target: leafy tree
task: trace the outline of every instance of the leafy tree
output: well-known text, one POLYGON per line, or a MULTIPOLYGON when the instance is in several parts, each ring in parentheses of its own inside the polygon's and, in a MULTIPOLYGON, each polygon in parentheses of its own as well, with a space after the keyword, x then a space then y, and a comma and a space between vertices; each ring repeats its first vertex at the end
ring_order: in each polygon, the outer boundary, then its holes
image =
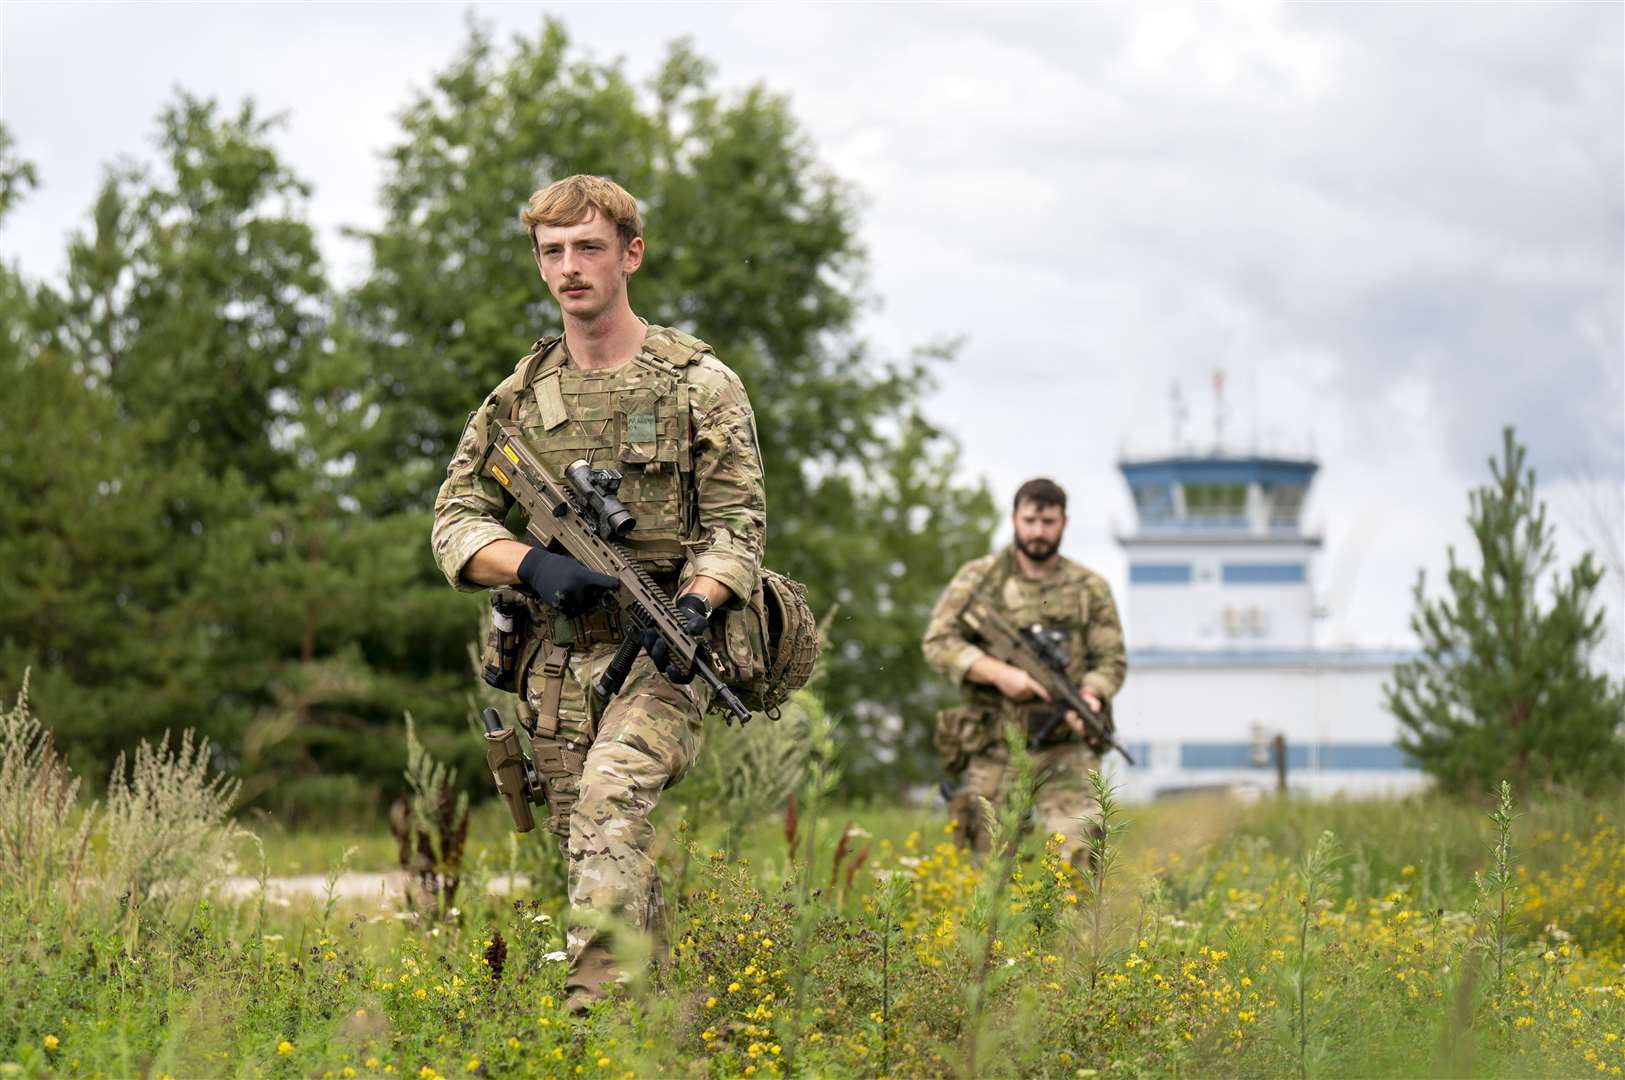
MULTIPOLYGON (((207 701, 197 682, 199 636, 181 612, 184 586, 175 562, 193 555, 189 531, 174 537, 164 507, 198 494, 193 476, 150 469, 138 426, 124 422, 111 395, 95 385, 56 340, 56 300, 29 287, 14 270, 0 269, 0 375, 8 389, 0 398, 0 507, 0 628, 0 680, 12 694, 26 668, 33 668, 33 699, 50 714, 74 764, 92 777, 105 774, 118 742, 198 714, 207 701)), ((0 168, 0 187, 7 205, 31 180, 31 171, 8 158, 0 168)))
POLYGON ((1506 428, 1501 461, 1490 460, 1493 482, 1470 493, 1469 521, 1480 555, 1478 567, 1460 565, 1452 548, 1446 578, 1448 597, 1428 600, 1424 573, 1417 578, 1412 626, 1423 644, 1420 657, 1397 666, 1384 697, 1405 730, 1399 744, 1449 791, 1483 794, 1504 776, 1525 792, 1533 782, 1555 781, 1595 791, 1625 779, 1625 688, 1592 668, 1592 653, 1604 636, 1603 613, 1595 606, 1595 592, 1604 574, 1588 551, 1577 564, 1553 574, 1549 606, 1541 607, 1537 593, 1557 563, 1544 502, 1537 502, 1534 470, 1525 468, 1526 450, 1506 428))
POLYGON ((93 208, 89 229, 70 243, 68 276, 59 290, 41 289, 31 317, 41 330, 30 354, 9 357, 12 369, 0 465, 13 492, 3 544, 19 574, 0 621, 8 674, 32 663, 40 707, 50 708, 73 755, 99 775, 117 751, 169 727, 196 726, 212 738, 220 761, 241 771, 245 798, 292 811, 375 798, 378 780, 398 773, 402 752, 392 734, 415 695, 410 680, 377 676, 367 650, 376 645, 389 666, 389 609, 364 598, 386 594, 403 549, 377 545, 374 527, 345 494, 344 459, 332 431, 331 398, 353 368, 330 324, 333 302, 302 205, 308 188, 284 167, 270 143, 274 126, 248 105, 228 115, 215 104, 182 95, 159 117, 160 168, 120 167, 110 172, 93 208))
MULTIPOLYGON (((403 113, 403 141, 388 154, 385 227, 368 235, 373 269, 347 310, 367 358, 363 393, 352 402, 357 500, 424 551, 429 505, 466 414, 557 317, 535 271, 517 213, 533 190, 558 177, 579 172, 613 175, 644 202, 650 255, 633 283, 634 307, 653 321, 689 328, 710 342, 748 385, 761 429, 769 491, 769 562, 809 583, 818 610, 839 611, 827 656, 829 704, 834 714, 859 721, 846 773, 863 784, 878 763, 891 784, 898 765, 922 765, 908 750, 926 745, 933 700, 917 641, 931 604, 958 562, 985 551, 994 515, 987 493, 955 479, 952 440, 915 417, 913 406, 929 380, 926 354, 895 363, 877 360, 853 334, 854 319, 865 300, 852 194, 820 165, 784 101, 758 86, 728 97, 712 89, 709 66, 681 41, 646 85, 633 84, 619 66, 579 57, 559 23, 550 21, 538 37, 517 39, 506 55, 474 28, 457 59, 403 113)), ((401 629, 402 649, 413 656, 459 654, 472 629, 471 601, 450 593, 425 559, 422 587, 443 598, 422 605, 438 614, 401 629)))

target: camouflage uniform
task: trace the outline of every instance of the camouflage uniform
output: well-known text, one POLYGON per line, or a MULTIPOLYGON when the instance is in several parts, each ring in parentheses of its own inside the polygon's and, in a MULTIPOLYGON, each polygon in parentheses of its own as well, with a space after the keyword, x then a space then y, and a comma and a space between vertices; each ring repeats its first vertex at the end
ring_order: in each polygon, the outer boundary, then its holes
MULTIPOLYGON (((973 594, 982 589, 990 604, 1019 626, 1040 625, 1063 632, 1073 682, 1096 693, 1108 709, 1126 674, 1126 655, 1118 614, 1106 581, 1091 571, 1063 557, 1055 573, 1034 581, 1021 573, 1012 548, 967 563, 954 577, 935 606, 922 646, 928 663, 960 687, 966 703, 939 716, 937 739, 951 770, 965 769, 949 808, 974 850, 985 853, 989 843, 980 810, 981 798, 997 805, 1008 793, 1015 779, 1003 733, 1013 724, 1024 732, 1036 730, 1055 708, 1041 701, 1011 703, 993 686, 966 681, 966 673, 986 653, 966 636, 957 616, 973 594)), ((1087 778, 1088 770, 1098 767, 1099 757, 1064 724, 1060 738, 1032 753, 1038 777, 1035 812, 1047 834, 1064 834, 1063 856, 1074 861, 1088 847, 1082 820, 1098 811, 1087 778)))
MULTIPOLYGON (((743 384, 702 342, 676 331, 651 325, 638 357, 614 368, 588 371, 574 367, 562 339, 538 341, 541 360, 524 361, 469 420, 436 501, 432 543, 437 563, 452 585, 463 592, 482 589, 461 577, 468 559, 493 540, 515 538, 502 523, 512 504, 504 488, 478 471, 495 414, 506 418, 512 408, 532 447, 555 474, 579 457, 624 472, 619 496, 638 521, 624 545, 669 593, 694 574, 712 577, 738 597, 749 597, 756 587, 765 535, 765 489, 754 419, 743 384)), ((604 928, 606 917, 658 933, 661 899, 649 817, 662 789, 678 781, 698 756, 710 690, 701 682, 674 686, 641 656, 620 693, 600 710, 593 704, 590 685, 607 664, 621 635, 618 618, 601 611, 574 619, 536 602, 531 610, 531 636, 521 645, 522 716, 535 725, 531 754, 548 790, 549 827, 560 839, 568 864, 571 909, 567 988, 576 1007, 599 996, 617 971, 604 928)))

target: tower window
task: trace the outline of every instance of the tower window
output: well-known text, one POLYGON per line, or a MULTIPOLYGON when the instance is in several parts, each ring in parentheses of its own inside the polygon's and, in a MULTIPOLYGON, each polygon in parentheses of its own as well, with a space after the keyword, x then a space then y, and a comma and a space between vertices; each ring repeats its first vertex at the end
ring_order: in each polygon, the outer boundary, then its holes
POLYGON ((1247 488, 1245 484, 1185 484, 1184 489, 1186 517, 1191 520, 1217 524, 1245 524, 1247 488))

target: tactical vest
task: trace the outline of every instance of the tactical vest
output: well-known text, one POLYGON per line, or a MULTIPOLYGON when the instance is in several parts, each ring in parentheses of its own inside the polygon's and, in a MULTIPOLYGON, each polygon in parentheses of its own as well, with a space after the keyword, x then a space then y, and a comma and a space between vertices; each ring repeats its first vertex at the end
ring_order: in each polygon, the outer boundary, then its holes
MULTIPOLYGON (((975 590, 1018 627, 1037 625, 1065 633, 1064 647, 1068 660, 1068 674, 1074 684, 1080 684, 1089 667, 1086 633, 1090 614, 1087 588, 1083 582, 1031 583, 1019 578, 1013 553, 1007 551, 994 560, 975 590)), ((968 682, 964 686, 967 703, 1012 716, 1023 716, 1030 711, 1043 711, 1050 706, 1011 703, 992 686, 968 682)))
POLYGON ((542 339, 520 365, 519 389, 506 408, 508 415, 520 422, 527 440, 555 476, 575 460, 585 458, 594 466, 615 468, 624 474, 618 497, 637 518, 637 526, 623 543, 656 577, 676 572, 685 555, 684 545, 698 539, 698 513, 693 478, 692 431, 689 416, 689 389, 682 370, 710 349, 703 341, 673 329, 653 327, 634 359, 613 369, 586 371, 568 365, 562 338, 542 339))

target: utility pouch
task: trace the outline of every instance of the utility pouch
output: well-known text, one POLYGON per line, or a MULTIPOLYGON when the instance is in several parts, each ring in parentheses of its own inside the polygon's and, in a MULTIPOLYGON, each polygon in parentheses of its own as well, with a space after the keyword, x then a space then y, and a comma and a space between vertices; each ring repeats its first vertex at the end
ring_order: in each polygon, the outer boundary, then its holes
POLYGON ((528 627, 529 610, 522 595, 516 590, 508 588, 496 588, 490 593, 491 623, 482 657, 482 675, 485 681, 495 689, 511 693, 518 692, 519 652, 522 639, 528 627))
POLYGON ((969 706, 956 706, 940 710, 936 716, 934 743, 946 771, 953 774, 963 771, 973 756, 987 746, 991 738, 992 718, 985 709, 969 706))

